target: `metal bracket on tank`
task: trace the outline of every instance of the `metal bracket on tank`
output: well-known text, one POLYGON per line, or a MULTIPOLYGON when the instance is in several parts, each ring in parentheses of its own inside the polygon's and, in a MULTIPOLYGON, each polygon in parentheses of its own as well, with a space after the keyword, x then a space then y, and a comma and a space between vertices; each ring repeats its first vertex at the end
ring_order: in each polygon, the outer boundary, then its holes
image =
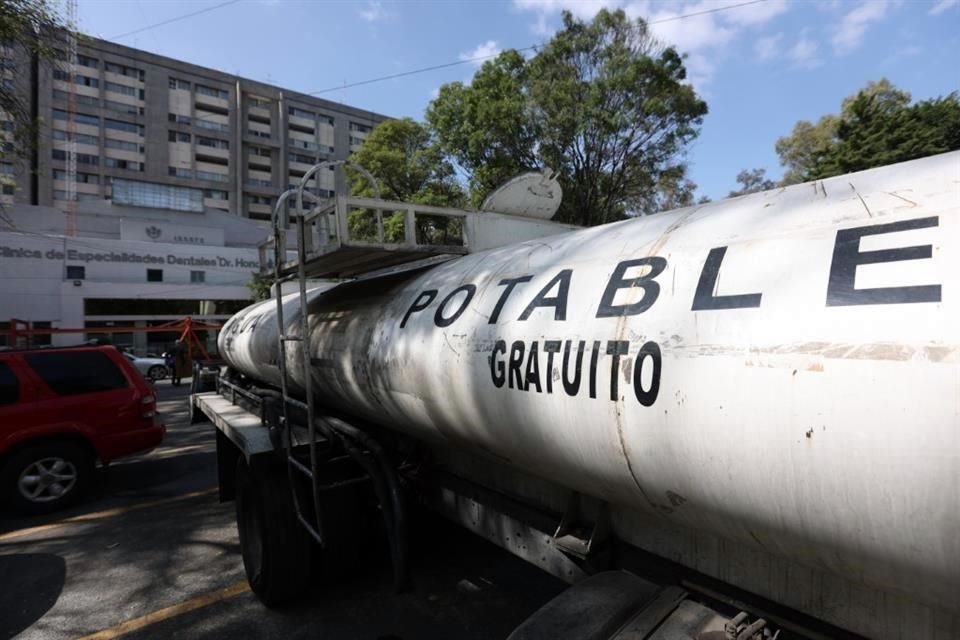
POLYGON ((568 497, 567 506, 553 537, 554 543, 556 547, 566 553, 582 559, 586 559, 601 546, 609 536, 610 528, 609 508, 606 502, 592 499, 577 492, 571 492, 568 497), (596 502, 595 515, 592 523, 584 522, 581 517, 584 504, 588 500, 596 502))

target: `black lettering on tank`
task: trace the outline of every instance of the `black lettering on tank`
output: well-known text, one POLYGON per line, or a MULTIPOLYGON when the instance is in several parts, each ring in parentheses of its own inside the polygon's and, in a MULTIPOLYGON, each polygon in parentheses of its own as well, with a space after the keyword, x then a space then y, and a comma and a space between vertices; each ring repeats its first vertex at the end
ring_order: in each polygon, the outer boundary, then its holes
POLYGON ((413 313, 422 311, 427 308, 437 295, 438 291, 435 289, 428 289, 420 293, 409 308, 401 321, 400 328, 404 328, 408 320, 413 313))
POLYGON ((617 317, 635 315, 645 312, 653 305, 660 293, 660 286, 654 279, 663 272, 667 265, 666 259, 656 256, 652 256, 624 261, 618 263, 606 286, 596 313, 596 318, 617 317), (638 302, 624 305, 615 305, 614 301, 617 291, 627 288, 639 288, 643 290, 642 298, 638 302), (624 278, 627 269, 649 265, 649 271, 641 276, 630 278, 624 278))
POLYGON ((527 364, 525 378, 525 389, 529 390, 531 385, 535 385, 538 393, 542 393, 542 389, 540 380, 539 365, 539 356, 538 341, 532 341, 528 354, 527 364))
POLYGON ((862 265, 932 258, 932 245, 920 245, 870 251, 860 251, 860 241, 862 237, 938 226, 938 216, 845 229, 837 231, 828 284, 826 306, 842 306, 936 302, 941 301, 941 288, 940 284, 859 289, 855 288, 856 269, 862 265))
POLYGON ((553 391, 553 376, 554 358, 555 354, 559 352, 561 348, 561 340, 544 340, 543 350, 547 353, 546 379, 546 393, 551 394, 553 391))
POLYGON ((711 249, 703 266, 695 293, 692 307, 692 311, 705 310, 717 310, 760 307, 762 293, 714 296, 713 292, 717 282, 721 265, 728 247, 722 246, 711 249))
POLYGON ((464 284, 454 290, 444 298, 437 308, 434 319, 436 326, 441 327, 447 327, 454 323, 462 314, 466 309, 476 292, 476 286, 473 284, 464 284), (444 311, 448 302, 460 292, 466 292, 466 295, 457 310, 449 317, 444 317, 444 311))
POLYGON ((524 384, 523 373, 521 370, 525 349, 524 341, 513 341, 511 347, 509 361, 509 387, 523 390, 527 390, 524 384), (513 381, 516 379, 516 387, 513 381))
POLYGON ((514 278, 510 278, 499 281, 498 286, 504 286, 506 287, 501 294, 488 320, 488 324, 496 324, 504 305, 516 286, 522 283, 529 282, 534 277, 530 275, 514 278))
POLYGON ((636 398, 642 406, 649 407, 655 403, 659 392, 662 363, 662 355, 658 343, 648 341, 641 346, 634 363, 633 384, 636 398), (648 359, 653 367, 649 389, 644 389, 642 384, 641 375, 648 359))
POLYGON ((597 368, 601 341, 594 341, 592 346, 589 376, 589 394, 590 398, 596 398, 597 368))
POLYGON ((499 389, 505 384, 506 376, 504 360, 496 358, 498 354, 506 355, 506 344, 504 340, 497 340, 494 346, 490 359, 491 376, 493 384, 499 389))
POLYGON ((569 396, 575 396, 579 391, 581 380, 582 364, 585 347, 585 341, 578 341, 577 351, 573 377, 568 376, 570 355, 572 343, 570 340, 565 341, 563 358, 562 379, 564 390, 569 396))
POLYGON ((619 389, 618 391, 620 357, 629 353, 629 341, 621 340, 612 340, 607 342, 607 348, 606 353, 612 356, 611 367, 610 390, 610 400, 617 401, 619 397, 619 389))
POLYGON ((524 321, 528 319, 535 309, 542 307, 554 307, 554 321, 566 321, 566 310, 572 269, 563 269, 545 286, 541 290, 520 315, 519 320, 524 321), (558 289, 557 294, 553 296, 547 296, 556 286, 558 289))

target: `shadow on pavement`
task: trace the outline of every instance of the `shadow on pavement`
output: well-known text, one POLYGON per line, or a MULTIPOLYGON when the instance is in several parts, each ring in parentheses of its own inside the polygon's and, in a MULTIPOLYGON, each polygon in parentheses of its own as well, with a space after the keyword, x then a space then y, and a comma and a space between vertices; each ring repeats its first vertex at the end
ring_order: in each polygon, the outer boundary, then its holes
POLYGON ((12 638, 31 626, 36 621, 40 619, 57 601, 63 589, 66 576, 66 562, 61 556, 47 553, 23 553, 17 554, 0 555, 0 585, 4 585, 0 592, 0 638, 12 638))

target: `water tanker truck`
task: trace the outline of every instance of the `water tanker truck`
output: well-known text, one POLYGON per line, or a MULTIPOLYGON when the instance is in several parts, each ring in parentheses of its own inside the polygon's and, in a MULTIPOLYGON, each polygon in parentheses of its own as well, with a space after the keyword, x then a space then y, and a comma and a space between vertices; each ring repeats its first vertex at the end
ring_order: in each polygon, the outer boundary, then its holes
POLYGON ((244 563, 254 591, 268 605, 296 595, 309 578, 304 553, 350 556, 342 551, 361 539, 363 494, 378 502, 399 585, 408 573, 405 538, 413 503, 426 506, 574 585, 515 630, 512 638, 733 638, 809 637, 960 638, 960 153, 954 153, 585 229, 573 229, 523 214, 427 211, 455 217, 462 245, 428 247, 413 205, 341 196, 328 205, 299 193, 297 258, 288 260, 281 231, 275 236, 278 298, 251 305, 230 319, 219 334, 219 351, 227 366, 209 390, 193 395, 194 408, 217 425, 222 498, 236 500, 244 563), (374 240, 349 238, 348 213, 361 207, 382 225, 374 240), (382 233, 383 210, 406 216, 404 238, 391 244, 382 233), (342 280, 312 287, 313 277, 342 280))

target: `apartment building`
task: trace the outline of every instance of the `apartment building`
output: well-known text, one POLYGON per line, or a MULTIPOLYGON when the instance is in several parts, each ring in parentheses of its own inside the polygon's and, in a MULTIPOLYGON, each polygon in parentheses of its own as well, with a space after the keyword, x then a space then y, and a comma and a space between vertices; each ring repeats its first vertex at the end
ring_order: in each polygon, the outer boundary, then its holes
MULTIPOLYGON (((277 196, 287 187, 296 184, 310 166, 323 159, 344 159, 385 116, 90 37, 81 39, 75 59, 39 65, 10 51, 0 50, 0 82, 15 84, 41 121, 36 156, 18 160, 4 158, 0 166, 0 201, 65 208, 68 198, 67 149, 71 135, 76 143, 76 200, 112 199, 114 180, 119 179, 126 189, 135 189, 140 202, 201 201, 203 206, 258 220, 268 220, 277 196), (74 95, 72 124, 69 105, 71 85, 74 95)), ((337 171, 321 172, 313 186, 332 195, 336 187, 337 171)), ((0 119, 0 144, 10 145, 10 133, 0 119)))

